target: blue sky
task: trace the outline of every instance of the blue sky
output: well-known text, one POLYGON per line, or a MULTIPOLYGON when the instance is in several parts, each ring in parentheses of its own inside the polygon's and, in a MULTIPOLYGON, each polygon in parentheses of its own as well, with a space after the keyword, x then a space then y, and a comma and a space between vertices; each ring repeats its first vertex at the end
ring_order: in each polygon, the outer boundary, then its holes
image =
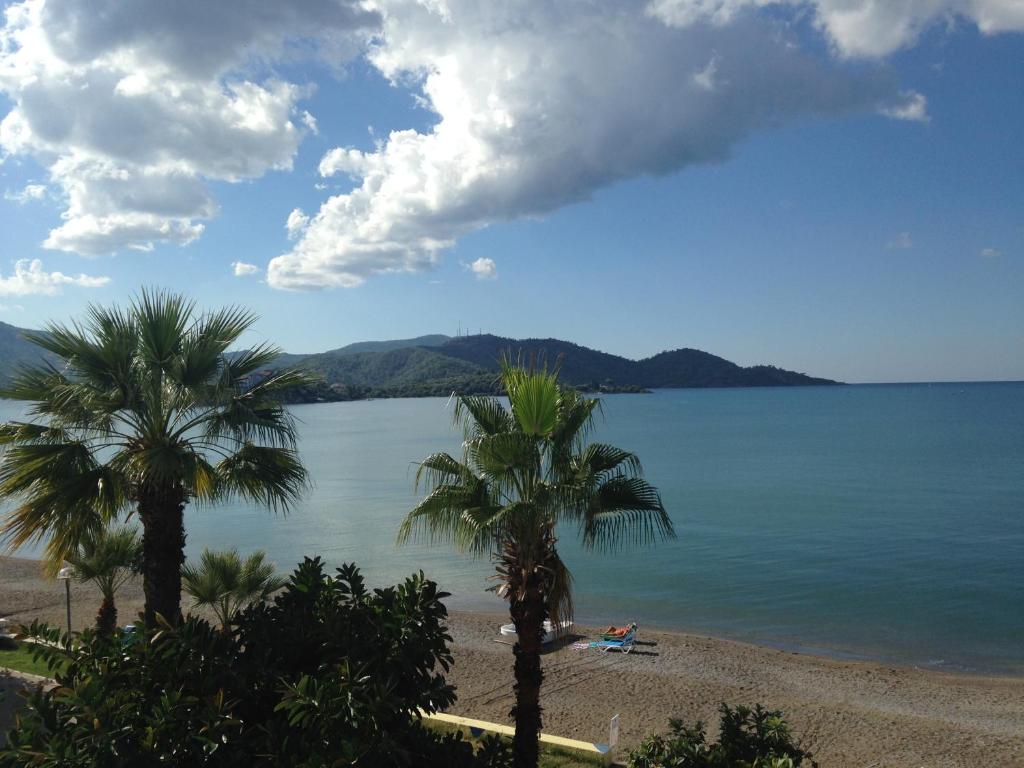
POLYGON ((763 362, 849 381, 1024 379, 1024 14, 1013 0, 906 4, 882 11, 867 3, 853 22, 839 0, 774 4, 751 0, 670 0, 630 5, 516 3, 514 12, 453 0, 442 14, 399 0, 349 8, 343 0, 311 0, 301 11, 222 5, 222 21, 139 2, 132 18, 115 3, 9 2, 0 56, 0 193, 0 321, 27 327, 75 316, 90 302, 124 301, 142 285, 184 290, 204 306, 241 302, 261 313, 257 334, 301 353, 358 341, 470 329, 510 336, 555 336, 633 358, 688 345, 746 364, 763 362))

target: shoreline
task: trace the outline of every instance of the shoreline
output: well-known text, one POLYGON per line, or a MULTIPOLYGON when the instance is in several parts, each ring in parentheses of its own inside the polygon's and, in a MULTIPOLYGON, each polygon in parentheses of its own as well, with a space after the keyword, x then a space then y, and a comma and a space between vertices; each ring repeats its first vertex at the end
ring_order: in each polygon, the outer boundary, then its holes
MULTIPOLYGON (((691 632, 641 626, 638 645, 629 655, 573 650, 572 641, 596 636, 596 628, 578 623, 572 635, 547 650, 542 659, 545 681, 542 693, 545 732, 588 741, 606 742, 611 715, 621 715, 621 757, 647 734, 666 730, 670 717, 708 723, 709 738, 717 737, 718 704, 760 704, 783 711, 794 733, 824 768, 972 768, 979 765, 1024 766, 1024 676, 971 674, 863 660, 831 658, 691 632)), ((504 723, 512 704, 512 648, 501 642, 498 627, 509 620, 501 611, 449 610, 449 625, 455 662, 448 676, 459 695, 451 713, 504 723)), ((40 619, 61 627, 66 622, 63 587, 42 578, 38 560, 0 556, 0 612, 14 624, 40 619)), ((72 618, 75 628, 90 624, 99 604, 99 593, 88 585, 72 584, 72 618)), ((118 593, 119 625, 130 622, 143 606, 142 586, 135 580, 118 593)))
MULTIPOLYGON (((824 643, 804 643, 798 640, 774 640, 757 638, 745 633, 730 633, 709 628, 670 624, 633 617, 612 616, 613 619, 636 620, 645 630, 665 634, 672 634, 714 641, 730 642, 765 650, 772 650, 827 660, 857 662, 961 676, 991 678, 1024 679, 1024 661, 974 665, 943 660, 928 661, 923 658, 916 659, 887 654, 881 647, 874 649, 835 646, 824 643)), ((486 616, 503 624, 511 621, 498 605, 486 606, 464 598, 456 598, 448 608, 451 613, 486 616)), ((576 625, 589 627, 599 626, 594 616, 586 614, 575 618, 576 625)))

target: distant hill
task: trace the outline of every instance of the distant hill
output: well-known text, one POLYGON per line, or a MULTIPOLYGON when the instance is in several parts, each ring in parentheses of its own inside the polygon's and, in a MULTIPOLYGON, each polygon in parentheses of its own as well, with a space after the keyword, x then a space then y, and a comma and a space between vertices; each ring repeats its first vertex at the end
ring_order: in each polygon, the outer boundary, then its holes
POLYGON ((7 381, 12 373, 21 365, 30 364, 36 364, 43 360, 51 360, 52 356, 24 338, 23 334, 26 330, 0 321, 0 382, 7 381))
MULTIPOLYGON (((274 366, 300 366, 318 375, 320 383, 291 393, 289 401, 300 402, 403 396, 447 395, 451 393, 498 393, 497 376, 501 355, 558 365, 563 382, 591 391, 618 392, 665 388, 789 386, 826 385, 838 383, 767 365, 744 367, 706 352, 686 348, 663 352, 641 360, 632 360, 557 339, 514 339, 485 334, 455 337, 433 334, 408 339, 360 342, 317 354, 284 353, 274 366)), ((6 380, 19 364, 39 361, 40 351, 22 337, 23 329, 0 322, 0 381, 6 380)))
POLYGON ((678 349, 636 361, 556 339, 515 339, 483 334, 458 337, 420 337, 432 339, 447 338, 441 344, 402 346, 417 341, 375 342, 377 351, 352 351, 358 344, 304 358, 297 363, 320 376, 324 383, 314 392, 302 393, 305 399, 348 399, 364 397, 416 396, 498 392, 497 379, 500 358, 504 354, 527 361, 546 361, 550 366, 558 365, 563 382, 591 391, 616 392, 641 391, 656 388, 832 385, 838 382, 766 365, 744 367, 700 350, 678 349))
POLYGON ((695 349, 679 349, 660 353, 652 357, 636 361, 556 339, 515 339, 486 335, 453 338, 437 350, 441 354, 470 362, 489 370, 497 370, 497 361, 505 351, 527 360, 546 360, 551 365, 558 363, 562 380, 575 385, 639 386, 647 388, 737 387, 826 385, 839 383, 828 379, 816 378, 770 366, 743 367, 717 356, 695 349))

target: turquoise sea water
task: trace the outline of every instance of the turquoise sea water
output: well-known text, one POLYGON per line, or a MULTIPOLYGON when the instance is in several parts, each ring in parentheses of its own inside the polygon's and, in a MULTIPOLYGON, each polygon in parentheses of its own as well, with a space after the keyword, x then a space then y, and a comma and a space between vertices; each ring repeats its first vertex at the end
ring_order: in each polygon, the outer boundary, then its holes
MULTIPOLYGON (((575 576, 578 620, 596 623, 640 622, 781 646, 962 670, 1024 673, 1024 384, 882 385, 792 389, 684 390, 607 397, 597 437, 637 452, 675 522, 679 539, 650 549, 603 556, 581 552, 570 529, 562 532, 561 546, 575 576)), ((445 399, 415 399, 299 406, 301 450, 316 485, 304 503, 285 519, 241 504, 190 508, 187 517, 189 554, 211 547, 263 548, 285 570, 305 555, 319 554, 334 565, 354 559, 373 582, 391 582, 420 567, 452 594, 453 608, 502 609, 485 591, 488 563, 467 559, 446 546, 394 546, 397 524, 416 500, 412 488, 415 461, 438 449, 458 451, 459 435, 450 427, 451 411, 445 399)), ((12 404, 0 404, 0 417, 13 415, 12 404)))

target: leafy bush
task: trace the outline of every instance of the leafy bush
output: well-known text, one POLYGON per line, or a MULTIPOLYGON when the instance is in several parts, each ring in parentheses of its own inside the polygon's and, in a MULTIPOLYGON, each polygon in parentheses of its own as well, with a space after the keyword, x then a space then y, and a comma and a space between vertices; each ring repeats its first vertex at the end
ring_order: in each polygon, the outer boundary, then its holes
POLYGON ((45 626, 33 625, 29 634, 62 647, 39 647, 36 653, 52 663, 58 687, 33 693, 0 755, 0 768, 19 766, 140 768, 153 765, 237 767, 276 766, 291 768, 343 765, 493 767, 508 765, 507 750, 493 739, 476 750, 459 734, 439 734, 421 725, 416 710, 435 711, 452 703, 456 696, 442 676, 452 662, 444 621, 446 614, 437 585, 418 574, 393 587, 368 591, 356 566, 344 565, 334 578, 325 575, 322 561, 306 559, 271 604, 256 605, 237 615, 226 633, 193 616, 176 626, 105 638, 89 630, 72 640, 45 626))
POLYGON ((759 703, 752 709, 741 705, 733 708, 723 703, 720 708, 720 738, 718 743, 707 743, 705 726, 700 721, 690 728, 678 719, 670 720, 670 735, 666 737, 659 735, 648 736, 629 756, 628 768, 800 768, 806 759, 812 768, 817 766, 809 754, 796 745, 780 710, 765 710, 759 703))

